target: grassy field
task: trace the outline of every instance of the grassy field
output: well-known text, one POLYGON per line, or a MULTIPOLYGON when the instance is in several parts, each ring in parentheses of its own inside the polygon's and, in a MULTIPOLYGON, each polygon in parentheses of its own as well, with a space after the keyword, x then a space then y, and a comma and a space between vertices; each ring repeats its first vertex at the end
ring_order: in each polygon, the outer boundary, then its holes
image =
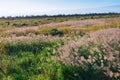
POLYGON ((69 17, 64 17, 36 18, 15 18, 0 19, 0 80, 120 80, 120 19, 119 15, 110 16, 108 15, 103 15, 101 16, 95 15, 93 16, 89 16, 77 17, 73 16, 69 17))

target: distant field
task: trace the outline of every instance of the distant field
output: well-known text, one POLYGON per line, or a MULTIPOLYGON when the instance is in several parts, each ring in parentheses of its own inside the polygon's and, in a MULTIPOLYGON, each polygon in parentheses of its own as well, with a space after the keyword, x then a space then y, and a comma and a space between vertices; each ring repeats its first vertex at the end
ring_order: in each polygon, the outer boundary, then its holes
POLYGON ((103 29, 114 28, 120 28, 120 17, 116 17, 118 18, 109 18, 97 19, 93 19, 77 20, 70 20, 62 22, 54 22, 47 24, 45 24, 37 26, 29 26, 25 27, 27 26, 21 27, 7 27, 3 28, 5 27, 0 28, 1 33, 0 36, 4 37, 8 36, 6 37, 11 36, 25 36, 32 35, 36 36, 38 35, 42 35, 49 36, 47 35, 62 36, 72 36, 79 35, 83 36, 82 35, 92 31, 103 29), (55 33, 57 34, 54 34, 55 33))
POLYGON ((120 15, 111 14, 99 15, 94 15, 90 14, 92 15, 76 16, 64 16, 36 18, 37 17, 31 18, 27 17, 27 18, 22 17, 16 18, 1 18, 0 21, 0 80, 120 80, 120 15))
POLYGON ((57 15, 49 16, 45 15, 41 16, 29 16, 21 17, 23 16, 19 17, 21 16, 15 17, 9 17, 5 18, 5 17, 0 18, 0 27, 17 27, 32 26, 38 26, 43 24, 47 24, 53 22, 62 22, 72 20, 79 20, 94 19, 107 18, 111 18, 120 17, 120 14, 118 13, 103 13, 99 14, 95 13, 97 14, 80 14, 66 15, 57 15))

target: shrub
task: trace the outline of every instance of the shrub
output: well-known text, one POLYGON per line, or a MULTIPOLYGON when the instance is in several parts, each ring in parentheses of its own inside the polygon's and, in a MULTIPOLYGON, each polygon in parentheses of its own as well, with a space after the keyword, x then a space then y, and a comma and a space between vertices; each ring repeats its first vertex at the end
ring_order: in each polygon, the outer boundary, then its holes
POLYGON ((85 59, 89 59, 88 58, 91 53, 89 50, 90 49, 86 47, 88 46, 82 46, 80 47, 79 48, 78 53, 79 55, 84 57, 85 59))
POLYGON ((50 32, 51 35, 54 36, 58 35, 61 36, 64 34, 63 32, 58 30, 59 29, 52 29, 50 32))
POLYGON ((35 22, 30 25, 32 26, 38 26, 40 24, 37 22, 35 22))
POLYGON ((86 34, 84 32, 80 31, 79 35, 82 37, 86 34))
POLYGON ((16 67, 9 67, 8 69, 8 73, 6 74, 12 76, 14 80, 27 80, 28 79, 26 75, 25 76, 26 72, 25 74, 24 70, 23 70, 18 66, 14 66, 16 67))

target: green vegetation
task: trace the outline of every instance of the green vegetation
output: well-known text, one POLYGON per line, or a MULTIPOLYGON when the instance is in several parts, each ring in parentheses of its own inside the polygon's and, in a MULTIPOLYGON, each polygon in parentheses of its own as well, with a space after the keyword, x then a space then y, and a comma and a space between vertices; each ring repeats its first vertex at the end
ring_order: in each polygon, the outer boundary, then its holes
MULTIPOLYGON (((57 40, 53 42, 54 41, 47 40, 47 41, 40 39, 42 41, 39 41, 39 39, 33 40, 35 39, 31 39, 27 40, 19 40, 6 41, 2 43, 0 49, 5 51, 0 51, 5 53, 0 53, 1 54, 0 59, 0 64, 1 62, 0 69, 0 79, 3 80, 97 80, 95 79, 99 80, 104 78, 104 80, 113 80, 120 79, 120 77, 111 79, 110 77, 105 75, 104 73, 104 69, 95 67, 95 65, 100 66, 101 66, 101 64, 100 60, 102 60, 100 57, 99 53, 97 53, 95 52, 96 59, 94 63, 88 63, 81 65, 83 66, 78 66, 69 64, 67 65, 53 59, 54 56, 56 56, 56 52, 53 52, 57 50, 57 49, 65 44, 63 40, 57 40)), ((91 54, 90 49, 84 46, 80 46, 77 54, 85 57, 85 59, 89 59, 88 56, 90 56, 92 53, 91 54)), ((115 67, 110 67, 114 70, 117 68, 115 67)), ((106 64, 108 64, 109 61, 105 63, 106 64)))
POLYGON ((119 61, 120 50, 120 15, 116 13, 111 13, 107 14, 99 14, 73 15, 69 15, 47 16, 39 16, 13 17, 1 18, 0 21, 0 80, 120 80, 120 65, 119 61))
POLYGON ((63 32, 56 29, 52 29, 50 32, 51 35, 53 36, 57 35, 62 36, 64 33, 63 32))
MULTIPOLYGON (((64 44, 63 41, 58 41, 54 42, 48 41, 47 42, 43 41, 32 41, 32 43, 30 39, 30 41, 17 41, 13 42, 13 41, 5 43, 4 44, 3 46, 6 51, 3 55, 3 53, 1 53, 0 60, 1 65, 0 68, 1 72, 0 73, 0 79, 3 80, 74 80, 72 79, 77 80, 95 80, 101 78, 103 75, 106 79, 104 80, 108 80, 110 77, 105 76, 103 73, 102 69, 96 69, 93 65, 89 63, 89 64, 78 67, 79 66, 61 64, 59 61, 57 62, 52 59, 53 56, 55 56, 55 52, 54 54, 53 51, 60 47, 64 44)), ((89 49, 85 49, 79 48, 82 49, 82 54, 80 55, 85 56, 89 56, 87 55, 91 52, 86 51, 89 49)))
MULTIPOLYGON (((7 80, 29 80, 27 79, 37 80, 51 79, 55 80, 59 78, 60 78, 59 65, 60 64, 55 63, 51 58, 52 55, 54 55, 53 52, 55 50, 61 46, 62 44, 63 46, 63 41, 55 41, 57 42, 49 41, 42 41, 36 40, 34 41, 28 40, 24 41, 10 41, 2 43, 0 49, 4 48, 3 50, 5 50, 4 53, 1 53, 0 60, 1 65, 0 68, 2 72, 0 72, 0 79, 7 80), (46 79, 45 78, 46 76, 46 79)), ((4 51, 0 51, 2 52, 4 51)))

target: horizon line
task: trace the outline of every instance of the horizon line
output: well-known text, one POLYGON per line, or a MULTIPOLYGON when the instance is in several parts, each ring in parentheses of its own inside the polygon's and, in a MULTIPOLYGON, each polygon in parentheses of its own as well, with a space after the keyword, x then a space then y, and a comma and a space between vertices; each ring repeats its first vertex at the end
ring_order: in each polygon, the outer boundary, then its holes
POLYGON ((42 14, 32 15, 24 15, 10 16, 0 16, 0 18, 9 18, 9 17, 13 18, 17 17, 19 18, 22 17, 20 18, 24 17, 22 18, 27 17, 37 17, 37 16, 41 17, 45 16, 46 17, 59 16, 70 16, 79 15, 77 16, 84 15, 89 15, 96 14, 94 15, 106 14, 104 15, 111 14, 120 14, 120 12, 104 12, 96 13, 98 12, 94 13, 95 12, 91 13, 83 13, 75 14, 77 13, 67 14, 62 13, 64 14, 51 14, 53 15, 49 14, 50 15, 46 14, 42 14))

